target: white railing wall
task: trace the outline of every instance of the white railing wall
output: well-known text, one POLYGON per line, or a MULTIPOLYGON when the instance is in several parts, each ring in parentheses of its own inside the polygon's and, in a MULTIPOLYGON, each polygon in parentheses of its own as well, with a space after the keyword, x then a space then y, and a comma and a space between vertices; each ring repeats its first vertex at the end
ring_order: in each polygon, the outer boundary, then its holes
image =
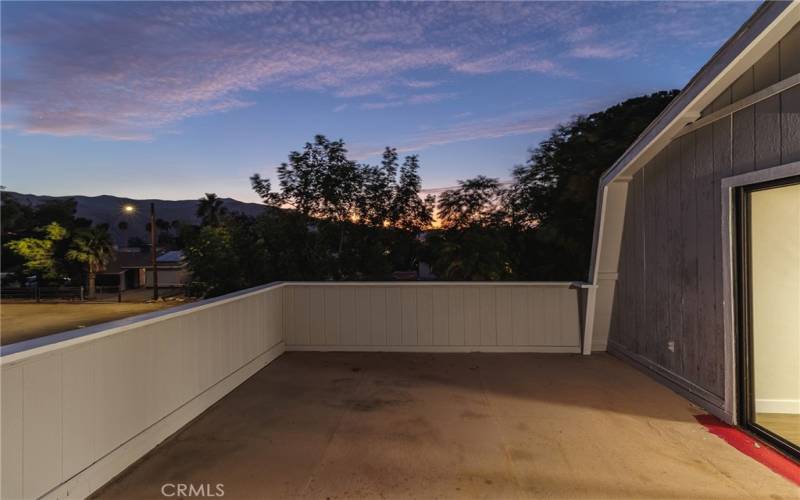
POLYGON ((275 283, 184 306, 2 347, 0 362, 0 419, 2 426, 0 445, 0 494, 1 498, 75 498, 89 495, 286 350, 347 350, 461 352, 581 352, 579 288, 569 283, 327 283, 275 283))
POLYGON ((456 352, 462 351, 513 352, 581 352, 579 288, 568 282, 534 282, 507 283, 488 282, 466 283, 427 282, 365 283, 322 282, 318 283, 287 283, 284 292, 284 325, 287 350, 348 350, 456 352))
POLYGON ((5 499, 48 497, 57 498, 86 497, 283 352, 282 286, 274 285, 240 292, 216 299, 86 329, 78 336, 2 356, 0 419, 2 423, 0 496, 5 499))

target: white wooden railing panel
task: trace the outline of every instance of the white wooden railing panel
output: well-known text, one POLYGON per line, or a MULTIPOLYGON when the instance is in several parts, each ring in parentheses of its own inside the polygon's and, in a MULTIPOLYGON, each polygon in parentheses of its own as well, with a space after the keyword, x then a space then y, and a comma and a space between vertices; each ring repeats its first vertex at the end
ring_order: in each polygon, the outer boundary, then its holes
POLYGON ((284 293, 286 347, 290 350, 384 350, 407 351, 480 351, 579 352, 581 339, 578 289, 569 283, 343 283, 325 282, 321 283, 286 283, 284 293))
POLYGON ((362 350, 407 351, 580 352, 579 290, 570 283, 276 283, 185 306, 3 347, 0 362, 0 421, 3 427, 0 442, 0 498, 71 498, 89 495, 283 352, 285 350, 362 350))
POLYGON ((250 290, 180 308, 88 328, 64 340, 14 352, 6 346, 2 360, 2 392, 1 397, 2 443, 0 462, 2 477, 1 498, 82 497, 91 493, 260 368, 283 352, 282 287, 278 285, 250 290))

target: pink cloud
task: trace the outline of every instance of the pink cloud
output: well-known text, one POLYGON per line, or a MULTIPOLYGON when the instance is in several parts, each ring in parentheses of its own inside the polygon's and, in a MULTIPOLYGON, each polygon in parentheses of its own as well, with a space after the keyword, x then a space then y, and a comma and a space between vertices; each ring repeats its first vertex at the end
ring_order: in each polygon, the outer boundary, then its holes
POLYGON ((2 102, 5 125, 28 132, 130 139, 147 139, 162 129, 194 116, 229 111, 252 105, 254 93, 279 89, 320 92, 347 99, 369 98, 375 106, 397 101, 412 104, 447 99, 447 93, 412 94, 415 90, 436 87, 444 80, 521 71, 558 78, 573 76, 576 72, 557 56, 607 59, 634 55, 625 47, 643 46, 654 36, 696 40, 703 26, 693 6, 649 6, 583 3, 482 2, 268 3, 220 2, 196 3, 107 3, 77 4, 55 3, 36 4, 10 3, 4 6, 2 20, 2 102), (636 7, 637 15, 608 17, 618 24, 612 33, 625 33, 625 39, 599 32, 586 22, 595 12, 624 13, 636 7), (563 49, 564 39, 574 45, 563 49), (665 17, 663 9, 675 12, 665 17))

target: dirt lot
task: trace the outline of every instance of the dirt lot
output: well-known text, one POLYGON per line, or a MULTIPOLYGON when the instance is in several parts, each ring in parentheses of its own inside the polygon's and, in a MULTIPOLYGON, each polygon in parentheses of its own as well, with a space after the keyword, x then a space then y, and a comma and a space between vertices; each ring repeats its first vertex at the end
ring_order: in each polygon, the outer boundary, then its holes
POLYGON ((64 331, 93 325, 183 304, 184 302, 172 301, 153 303, 47 303, 17 303, 5 300, 0 308, 0 344, 4 345, 64 331))

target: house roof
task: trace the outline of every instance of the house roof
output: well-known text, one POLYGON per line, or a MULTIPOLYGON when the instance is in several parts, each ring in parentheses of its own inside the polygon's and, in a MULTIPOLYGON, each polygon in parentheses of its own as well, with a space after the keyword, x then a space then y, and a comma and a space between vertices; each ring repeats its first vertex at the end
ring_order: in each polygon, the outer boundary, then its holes
POLYGON ((779 22, 785 22, 791 27, 793 17, 795 23, 800 9, 800 2, 764 2, 733 36, 720 48, 689 82, 678 95, 639 136, 625 152, 601 177, 600 186, 606 185, 624 173, 630 175, 640 168, 673 139, 682 128, 700 118, 700 112, 714 100, 723 90, 740 76, 761 55, 755 48, 760 44, 764 52, 772 46, 773 42, 763 43, 771 29, 779 22))
POLYGON ((115 252, 113 259, 107 264, 103 274, 118 274, 126 269, 135 268, 139 268, 148 266, 150 261, 150 254, 146 252, 115 252))
POLYGON ((156 258, 158 263, 180 263, 184 261, 185 257, 183 251, 180 250, 170 251, 156 258))

